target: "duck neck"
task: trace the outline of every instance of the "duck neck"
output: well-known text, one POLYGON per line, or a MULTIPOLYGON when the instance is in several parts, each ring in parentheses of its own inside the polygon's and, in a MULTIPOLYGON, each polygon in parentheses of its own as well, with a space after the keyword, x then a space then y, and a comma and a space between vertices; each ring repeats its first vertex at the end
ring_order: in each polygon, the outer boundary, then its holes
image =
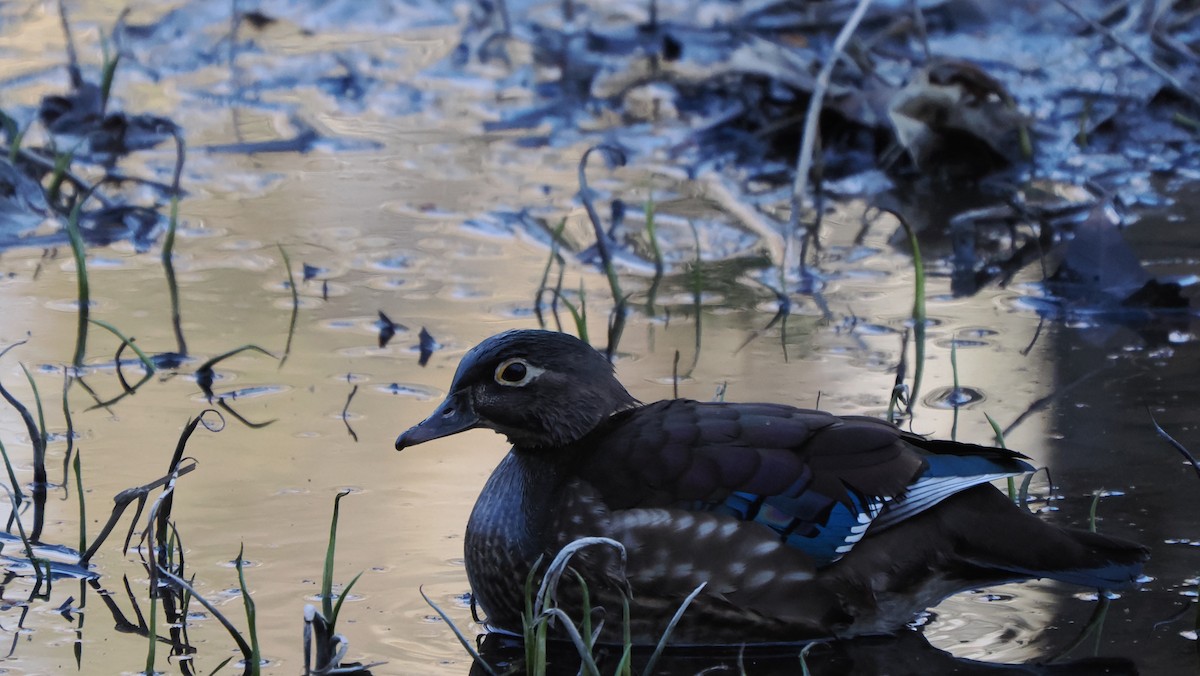
POLYGON ((558 501, 568 470, 566 463, 560 461, 558 453, 525 450, 514 448, 501 462, 493 472, 479 496, 468 523, 468 537, 472 532, 484 533, 510 541, 509 546, 532 552, 533 559, 541 552, 553 514, 553 505, 558 501))
POLYGON ((476 598, 489 617, 504 625, 523 610, 524 579, 536 560, 551 545, 555 505, 561 501, 563 488, 570 473, 570 466, 558 448, 553 451, 532 451, 514 448, 495 469, 479 496, 468 522, 464 544, 467 575, 476 598), (503 577, 497 571, 508 571, 503 577))

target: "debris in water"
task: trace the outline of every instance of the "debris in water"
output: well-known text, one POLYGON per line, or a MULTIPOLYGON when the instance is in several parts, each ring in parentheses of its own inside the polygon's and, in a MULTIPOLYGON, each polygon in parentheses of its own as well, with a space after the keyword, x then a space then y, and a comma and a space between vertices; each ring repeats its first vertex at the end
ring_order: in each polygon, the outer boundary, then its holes
POLYGON ((399 331, 407 331, 408 329, 403 325, 394 322, 381 310, 377 312, 379 318, 375 325, 379 328, 379 339, 378 344, 381 349, 385 347, 395 335, 399 331))
POLYGON ((419 348, 420 352, 419 361, 419 365, 423 367, 426 366, 430 357, 435 350, 440 349, 441 346, 423 326, 419 334, 419 348))

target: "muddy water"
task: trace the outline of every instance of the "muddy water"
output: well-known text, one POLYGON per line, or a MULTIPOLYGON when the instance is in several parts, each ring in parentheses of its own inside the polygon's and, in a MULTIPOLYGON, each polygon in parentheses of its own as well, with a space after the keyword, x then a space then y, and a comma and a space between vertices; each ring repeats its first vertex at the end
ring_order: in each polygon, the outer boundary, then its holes
MULTIPOLYGON (((105 411, 76 386, 69 398, 82 464, 89 539, 107 517, 113 494, 162 475, 184 422, 208 406, 191 373, 204 359, 248 343, 283 353, 292 300, 279 245, 285 247, 299 281, 304 263, 320 269, 315 279, 298 283, 301 304, 291 353, 285 364, 252 352, 219 364, 214 389, 248 420, 275 422, 256 430, 230 419, 218 434, 199 430, 187 448, 200 467, 177 484, 174 514, 197 590, 245 629, 233 560, 244 544, 262 651, 270 673, 300 672, 303 606, 317 599, 333 496, 344 488, 335 577, 343 583, 363 570, 338 625, 350 642, 349 659, 388 662, 377 673, 466 674, 470 661, 417 591, 422 587, 468 634, 477 631, 466 605, 461 533, 475 495, 506 449, 501 439, 482 430, 396 454, 394 436, 432 410, 465 350, 488 334, 537 324, 530 307, 549 253, 536 235, 465 223, 493 209, 531 207, 584 233, 584 214, 572 200, 581 146, 530 150, 503 136, 480 135, 472 90, 417 74, 453 47, 452 30, 433 29, 388 40, 375 49, 404 56, 407 72, 390 75, 437 94, 420 112, 397 116, 389 107, 348 110, 306 87, 271 93, 339 140, 303 154, 216 154, 192 149, 176 261, 190 361, 105 411), (407 328, 380 349, 375 316, 380 309, 407 328), (415 345, 423 326, 443 345, 422 368, 415 345)), ((1184 673, 1195 666, 1194 607, 1200 536, 1195 476, 1148 424, 1147 405, 1178 440, 1197 449, 1199 329, 1189 317, 1169 326, 1120 326, 1100 317, 1040 322, 1040 270, 1025 270, 1005 289, 989 287, 971 298, 951 298, 947 277, 931 276, 929 346, 921 397, 953 384, 950 345, 957 343, 958 379, 984 399, 956 412, 931 401, 916 406, 915 431, 979 442, 993 439, 984 412, 1005 426, 1042 401, 1005 439, 1053 471, 1054 486, 1035 480, 1036 507, 1058 523, 1084 525, 1096 490, 1100 530, 1144 541, 1155 550, 1144 587, 1114 600, 1100 634, 1071 653, 1131 657, 1148 673, 1184 673)), ((769 400, 870 415, 885 411, 912 303, 911 257, 892 248, 898 225, 883 217, 856 243, 863 203, 841 204, 823 233, 820 300, 797 294, 787 323, 742 346, 775 312, 773 296, 736 266, 716 264, 739 247, 717 233, 702 239, 699 311, 683 264, 664 283, 653 309, 635 308, 620 347, 618 373, 636 397, 647 401, 670 396, 674 353, 681 353, 680 396, 708 399, 724 383, 728 400, 769 400)), ((0 346, 29 338, 0 362, 0 380, 23 402, 33 401, 18 363, 32 367, 52 432, 63 433, 62 367, 74 350, 76 275, 68 251, 28 247, 0 253, 0 346)), ((920 619, 931 644, 964 658, 1010 663, 1051 658, 1072 643, 1097 604, 1085 591, 1035 582, 959 595, 920 619)), ((69 580, 56 581, 50 599, 26 602, 31 582, 24 577, 5 587, 0 623, 14 638, 4 667, 18 673, 94 673, 136 672, 144 668, 147 638, 114 628, 114 615, 96 592, 69 580)), ((123 105, 175 117, 194 146, 287 135, 287 116, 207 99, 196 93, 225 75, 216 67, 155 80, 132 68, 116 90, 123 105)), ((150 353, 174 350, 167 290, 158 254, 118 244, 88 252, 94 316, 113 323, 150 353)), ((35 5, 3 26, 6 75, 31 75, 7 86, 5 102, 33 104, 43 92, 62 91, 61 46, 54 18, 35 5)), ((1184 193, 1175 205, 1145 215, 1129 232, 1136 249, 1155 273, 1188 274, 1200 271, 1200 242, 1188 217, 1197 195, 1184 193)), ((93 560, 102 586, 127 619, 149 611, 146 575, 136 552, 123 553, 116 535, 93 560)), ((705 216, 688 183, 674 183, 637 164, 619 172, 595 171, 596 186, 638 204, 652 187, 666 210, 705 216)), ((237 650, 221 625, 198 607, 190 628, 196 670, 206 673, 237 650)), ((73 483, 51 490, 43 542, 75 545, 81 521, 73 483)), ((111 365, 116 340, 95 328, 88 343, 89 383, 105 399, 121 392, 111 365)), ((606 280, 586 265, 570 262, 565 287, 586 287, 591 335, 604 335, 606 280)), ((0 409, 0 435, 24 483, 31 480, 29 438, 15 411, 0 409)), ((689 231, 664 241, 679 262, 696 257, 689 231)), ((174 158, 166 149, 133 160, 131 168, 158 172, 174 158)), ((622 282, 643 305, 650 278, 630 269, 622 282)), ((283 27, 263 40, 285 53, 302 41, 283 27)), ((50 480, 62 484, 62 438, 49 448, 50 480)), ((108 6, 81 7, 80 22, 110 21, 108 6)), ((159 648, 157 670, 180 671, 159 648)), ((97 51, 95 29, 79 31, 82 42, 97 51)))

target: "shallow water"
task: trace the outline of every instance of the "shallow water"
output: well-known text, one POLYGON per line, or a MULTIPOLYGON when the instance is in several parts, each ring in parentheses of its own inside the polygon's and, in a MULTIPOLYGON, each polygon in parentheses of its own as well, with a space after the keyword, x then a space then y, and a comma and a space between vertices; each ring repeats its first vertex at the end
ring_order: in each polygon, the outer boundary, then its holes
MULTIPOLYGON (((89 538, 107 518, 113 494, 162 476, 184 423, 208 406, 191 373, 205 359, 248 343, 282 354, 292 308, 281 244, 299 281, 304 263, 321 269, 315 279, 297 283, 301 300, 294 342, 286 364, 252 352, 219 364, 214 389, 248 420, 275 422, 253 430, 229 417, 219 434, 199 429, 186 449, 200 467, 178 482, 173 513, 198 591, 245 628, 233 561, 244 544, 262 651, 270 673, 297 673, 304 604, 317 601, 333 497, 342 488, 355 491, 342 502, 335 577, 341 584, 364 571, 340 615, 352 660, 388 662, 377 673, 465 674, 470 660, 417 590, 421 588, 471 634, 461 547, 463 527, 476 493, 506 449, 502 439, 481 430, 396 454, 394 436, 432 411, 466 349, 498 330, 536 325, 531 305, 550 252, 535 231, 500 226, 486 214, 529 207, 582 241, 588 230, 575 197, 575 167, 586 146, 522 149, 513 135, 479 133, 481 94, 465 84, 419 74, 454 47, 454 26, 436 25, 375 40, 351 25, 312 39, 286 23, 266 30, 244 65, 250 79, 282 71, 289 55, 341 52, 400 65, 356 108, 303 82, 261 94, 281 110, 300 110, 331 139, 305 154, 206 153, 199 146, 287 136, 288 116, 262 104, 231 107, 203 92, 222 89, 228 72, 218 65, 149 74, 131 66, 118 75, 117 97, 124 107, 171 116, 187 130, 190 152, 176 259, 186 336, 194 361, 149 383, 110 409, 85 410, 94 402, 76 386, 68 395, 83 469, 89 538), (377 311, 405 326, 384 349, 377 346, 377 311), (418 366, 417 333, 424 326, 441 345, 424 368, 418 366), (418 110, 398 113, 410 85, 429 97, 418 110)), ((1170 325, 1120 326, 1101 316, 1040 321, 1040 270, 1026 268, 1008 286, 954 299, 946 276, 930 276, 927 362, 913 429, 922 433, 990 444, 986 412, 1004 427, 1044 399, 1005 439, 1053 471, 1054 487, 1034 481, 1035 507, 1060 524, 1085 525, 1095 490, 1099 529, 1145 542, 1154 549, 1145 586, 1113 601, 1101 634, 1070 654, 1130 657, 1147 673, 1182 673, 1195 668, 1194 608, 1200 537, 1194 471, 1153 431, 1145 407, 1184 445, 1199 448, 1196 320, 1186 315, 1170 325), (957 412, 926 396, 952 386, 951 344, 955 344, 960 383, 982 397, 957 412)), ((648 401, 671 396, 674 357, 680 353, 679 395, 708 400, 725 383, 727 400, 786 402, 844 413, 884 413, 912 304, 912 258, 894 246, 899 225, 883 216, 857 241, 864 203, 846 202, 827 219, 819 259, 820 298, 795 293, 785 332, 777 325, 746 343, 775 313, 774 296, 754 279, 755 239, 724 229, 691 187, 637 165, 611 173, 594 163, 593 186, 639 204, 652 186, 663 210, 702 220, 699 303, 686 264, 697 255, 685 223, 663 235, 676 260, 651 309, 646 307, 647 272, 630 267, 621 280, 636 305, 620 345, 617 372, 637 398, 648 401)), ((0 360, 0 381, 26 404, 33 400, 18 363, 29 366, 45 402, 49 431, 62 434, 62 368, 74 350, 76 278, 69 250, 26 247, 0 253, 0 346, 30 339, 0 360)), ((1097 604, 1084 590, 1033 582, 959 595, 921 619, 929 642, 960 657, 1003 663, 1047 659, 1071 643, 1097 604)), ((70 580, 56 580, 50 599, 25 602, 31 581, 24 577, 5 586, 0 623, 14 638, 4 667, 17 674, 76 669, 84 673, 136 672, 145 666, 146 637, 114 629, 113 617, 96 592, 70 580)), ((94 316, 114 324, 150 353, 176 349, 158 249, 142 254, 121 243, 88 251, 94 316)), ((30 104, 63 86, 58 22, 42 5, 24 5, 1 25, 4 75, 6 104, 30 104)), ((1189 219, 1198 194, 1184 191, 1167 207, 1145 213, 1128 236, 1155 274, 1200 273, 1200 242, 1189 219)), ((121 553, 128 513, 94 561, 101 585, 127 617, 136 617, 121 575, 145 614, 147 577, 136 552, 121 553)), ((200 611, 190 626, 197 671, 206 673, 238 651, 211 615, 200 611)), ((51 490, 43 542, 75 545, 79 539, 78 495, 72 487, 51 490)), ((564 287, 586 286, 590 334, 601 344, 608 306, 606 280, 595 269, 571 260, 564 287)), ((89 383, 105 398, 121 392, 111 364, 117 341, 94 327, 88 342, 89 383)), ((24 483, 31 480, 29 437, 19 416, 0 409, 0 435, 24 483)), ((80 52, 98 54, 96 22, 109 26, 115 6, 90 2, 78 9, 80 52)), ((133 157, 130 166, 160 174, 175 158, 167 147, 133 157)), ((47 452, 51 481, 61 484, 65 441, 59 437, 47 452)), ((157 670, 179 671, 160 646, 157 670)))

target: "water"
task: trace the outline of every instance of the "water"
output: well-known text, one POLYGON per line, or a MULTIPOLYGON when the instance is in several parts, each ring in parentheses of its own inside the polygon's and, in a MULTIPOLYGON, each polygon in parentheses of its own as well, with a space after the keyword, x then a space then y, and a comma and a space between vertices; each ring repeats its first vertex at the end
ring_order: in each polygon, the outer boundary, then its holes
MULTIPOLYGON (((469 635, 477 631, 466 604, 461 535, 477 491, 506 450, 502 438, 481 430, 396 454, 394 437, 433 410, 464 351, 491 333, 537 324, 530 309, 548 257, 545 234, 525 226, 497 227, 487 214, 528 207, 586 245, 586 217, 574 201, 576 164, 587 144, 531 149, 479 130, 478 90, 419 74, 454 47, 454 28, 438 25, 367 43, 349 28, 310 39, 285 22, 256 38, 267 48, 241 60, 248 78, 283 72, 296 54, 372 54, 401 70, 373 69, 382 84, 359 106, 349 106, 308 83, 266 91, 255 105, 235 106, 202 94, 229 75, 220 65, 164 64, 161 81, 136 68, 120 71, 116 95, 124 107, 170 115, 187 130, 190 147, 176 256, 185 332, 194 361, 157 375, 134 395, 105 411, 77 386, 68 395, 82 463, 88 538, 106 521, 114 494, 163 475, 184 423, 209 406, 191 374, 207 358, 249 343, 282 354, 292 305, 279 245, 289 254, 301 301, 291 354, 285 364, 250 351, 217 365, 214 390, 247 420, 275 422, 255 430, 229 417, 220 433, 198 430, 186 450, 200 465, 177 483, 173 514, 197 590, 245 629, 234 561, 242 545, 268 673, 297 673, 304 604, 317 602, 333 497, 343 489, 335 578, 343 584, 362 571, 338 622, 354 661, 387 661, 378 673, 466 674, 470 660, 417 590, 422 589, 469 635), (273 108, 302 112, 331 139, 304 154, 207 153, 197 147, 287 136, 292 126, 273 108), (424 326, 441 345, 424 368, 418 365, 418 332, 424 326), (406 328, 378 347, 378 311, 406 328), (415 110, 400 112, 410 84, 431 98, 415 110), (301 282, 305 264, 319 268, 316 278, 301 282)), ((928 354, 913 430, 990 444, 986 412, 1003 427, 1021 418, 1005 442, 1052 469, 1054 488, 1035 480, 1033 506, 1057 523, 1084 526, 1096 490, 1100 530, 1140 540, 1154 549, 1146 585, 1113 601, 1101 634, 1071 654, 1131 657, 1147 673, 1183 673, 1195 666, 1195 559, 1200 532, 1193 470, 1152 430, 1146 410, 1193 451, 1199 447, 1196 321, 1124 326, 1098 316, 1041 321, 1039 271, 1033 264, 1002 289, 992 284, 973 297, 953 298, 947 276, 930 277, 928 354), (966 409, 925 398, 953 387, 950 347, 956 345, 959 384, 980 398, 966 409)), ((641 205, 651 188, 665 213, 682 215, 663 231, 672 271, 647 309, 648 271, 632 265, 621 278, 635 305, 617 357, 618 374, 637 398, 648 401, 671 396, 673 363, 679 351, 679 395, 708 400, 724 384, 727 400, 765 400, 875 416, 885 412, 912 304, 911 257, 896 248, 898 224, 884 216, 857 239, 864 202, 841 203, 823 232, 818 296, 795 294, 786 327, 765 328, 775 310, 774 296, 756 281, 758 247, 693 196, 694 186, 637 165, 612 173, 595 164, 592 185, 641 205), (697 302, 688 264, 697 256, 685 218, 701 219, 701 293, 697 302)), ((147 576, 136 551, 120 551, 129 512, 93 561, 107 599, 76 581, 56 580, 49 599, 25 602, 32 582, 24 577, 6 584, 0 624, 14 636, 4 667, 15 673, 139 671, 145 667, 146 637, 116 629, 109 601, 129 620, 148 612, 147 576)), ((18 364, 29 366, 45 402, 48 429, 62 435, 61 368, 74 351, 76 279, 68 248, 17 247, 0 253, 0 345, 29 340, 0 360, 0 381, 27 405, 34 399, 18 364)), ((1046 659, 1070 644, 1097 604, 1076 589, 1033 582, 959 595, 921 620, 930 643, 959 657, 1004 663, 1046 659)), ((117 326, 147 352, 174 351, 167 289, 158 255, 119 243, 88 251, 94 316, 117 326)), ((34 104, 42 93, 62 90, 60 32, 46 6, 25 5, 2 25, 5 75, 5 105, 34 104)), ((1200 245, 1189 216, 1199 199, 1185 189, 1172 205, 1148 211, 1128 234, 1154 274, 1197 274, 1200 245)), ((214 617, 196 605, 190 631, 197 671, 207 673, 238 650, 214 617)), ((73 480, 51 489, 43 542, 77 545, 81 521, 73 480)), ((586 289, 590 335, 602 344, 608 303, 607 281, 596 269, 571 261, 563 287, 586 289)), ((111 363, 117 340, 94 326, 88 344, 89 383, 103 399, 121 393, 111 363)), ((0 435, 24 483, 32 480, 29 435, 11 407, 0 410, 0 435)), ((98 54, 95 22, 108 27, 115 7, 98 1, 79 8, 81 52, 98 54)), ((127 169, 161 175, 175 157, 168 146, 132 158, 127 169)), ((49 479, 63 484, 64 439, 48 448, 49 479)), ((179 671, 160 645, 156 669, 179 671)))

